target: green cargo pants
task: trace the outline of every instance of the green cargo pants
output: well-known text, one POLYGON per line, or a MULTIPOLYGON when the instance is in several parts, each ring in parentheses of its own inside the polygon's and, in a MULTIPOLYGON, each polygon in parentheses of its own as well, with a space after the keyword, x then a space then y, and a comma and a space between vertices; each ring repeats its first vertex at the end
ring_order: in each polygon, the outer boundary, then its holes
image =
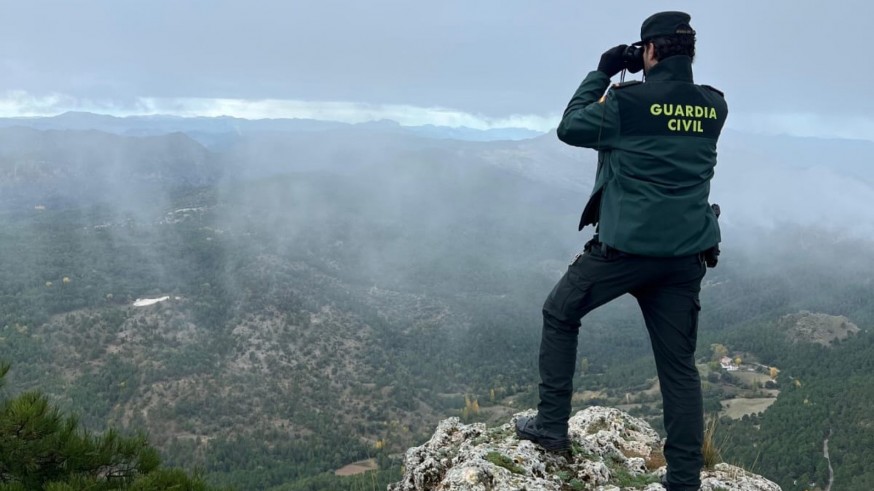
POLYGON ((668 467, 667 481, 673 489, 698 489, 700 482, 699 474, 702 466, 703 412, 700 380, 694 359, 698 322, 700 284, 706 270, 702 255, 663 258, 631 255, 609 248, 593 239, 586 247, 586 252, 576 258, 549 295, 543 307, 544 320, 539 358, 540 376, 538 418, 547 430, 566 433, 571 410, 572 382, 577 361, 577 340, 582 317, 593 310, 626 293, 632 294, 638 301, 650 337, 663 399, 664 423, 667 434, 664 452, 668 467))

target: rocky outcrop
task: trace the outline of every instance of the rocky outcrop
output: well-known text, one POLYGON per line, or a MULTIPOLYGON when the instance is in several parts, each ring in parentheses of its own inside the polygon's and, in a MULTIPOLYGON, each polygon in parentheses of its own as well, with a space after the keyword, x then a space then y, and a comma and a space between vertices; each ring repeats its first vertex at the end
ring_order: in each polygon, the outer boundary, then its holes
MULTIPOLYGON (((440 423, 431 439, 423 445, 409 449, 405 455, 403 480, 388 487, 389 491, 461 490, 470 491, 506 490, 547 491, 583 490, 608 491, 664 491, 659 482, 665 470, 660 437, 646 422, 613 408, 591 407, 579 412, 571 418, 569 433, 574 447, 568 455, 549 453, 531 442, 517 439, 514 430, 515 419, 533 412, 515 414, 513 421, 498 427, 488 428, 483 423, 463 424, 456 418, 450 418, 440 423)), ((780 491, 780 487, 764 478, 727 464, 720 464, 702 473, 702 491, 780 491)))
POLYGON ((786 315, 780 318, 777 324, 779 328, 785 330, 790 340, 794 342, 807 342, 820 344, 827 347, 831 346, 836 341, 843 340, 859 332, 860 328, 844 316, 837 316, 820 313, 812 313, 805 310, 798 313, 786 315))

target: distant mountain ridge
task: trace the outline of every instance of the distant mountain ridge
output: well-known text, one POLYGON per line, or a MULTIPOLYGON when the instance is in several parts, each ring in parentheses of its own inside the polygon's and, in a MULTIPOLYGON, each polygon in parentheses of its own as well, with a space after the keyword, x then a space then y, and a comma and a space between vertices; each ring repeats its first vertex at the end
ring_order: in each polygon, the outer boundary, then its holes
MULTIPOLYGON (((364 173, 389 163, 393 166, 417 168, 427 164, 448 167, 459 166, 470 169, 493 168, 576 192, 582 192, 591 186, 592 173, 580 169, 580 153, 547 135, 521 141, 468 141, 428 137, 401 131, 393 124, 343 125, 328 129, 297 131, 255 131, 237 134, 221 133, 210 136, 212 145, 203 143, 203 135, 180 132, 138 136, 91 129, 39 129, 20 126, 0 127, 0 208, 28 208, 49 203, 132 202, 132 196, 151 196, 152 201, 176 189, 211 185, 215 183, 266 178, 297 173, 341 174, 364 173)), ((58 120, 52 119, 49 124, 64 126, 58 120)), ((117 118, 108 118, 109 123, 117 122, 117 118)), ((329 128, 317 122, 316 127, 329 128)))
POLYGON ((531 138, 544 134, 530 129, 509 127, 482 130, 466 127, 454 127, 430 125, 414 126, 404 126, 392 120, 383 120, 353 124, 333 121, 295 118, 263 119, 247 119, 228 116, 208 117, 184 117, 167 115, 128 116, 122 117, 86 112, 71 112, 49 117, 0 118, 0 127, 22 126, 43 130, 97 130, 121 135, 138 136, 158 135, 183 131, 209 147, 215 139, 215 135, 236 135, 255 132, 307 132, 354 128, 372 129, 423 136, 431 138, 476 141, 517 140, 531 138))
POLYGON ((29 207, 100 201, 132 202, 147 202, 156 196, 157 191, 182 187, 198 187, 215 183, 223 173, 220 164, 206 148, 185 134, 181 133, 134 138, 99 131, 39 130, 23 127, 0 128, 0 208, 25 206, 29 207))
MULTIPOLYGON (((430 126, 406 127, 390 121, 354 124, 307 120, 249 120, 234 118, 188 118, 152 116, 122 118, 84 113, 67 113, 53 118, 0 118, 0 203, 7 203, 16 196, 67 195, 68 187, 76 190, 75 196, 101 197, 102 190, 93 183, 106 178, 100 169, 113 169, 112 189, 124 191, 158 185, 166 189, 233 179, 256 179, 297 172, 341 173, 358 172, 389 162, 402 166, 430 163, 476 167, 486 165, 579 194, 579 209, 590 191, 597 165, 597 153, 561 144, 551 132, 520 140, 494 139, 513 129, 484 131, 430 126), (112 141, 137 154, 136 159, 118 159, 115 168, 105 161, 116 153, 100 150, 78 173, 84 184, 73 179, 50 181, 9 180, 8 167, 43 169, 54 166, 54 176, 67 175, 70 155, 76 155, 77 149, 103 140, 112 141), (187 148, 185 158, 166 149, 181 145, 187 148), (32 162, 36 155, 46 162, 32 162), (119 167, 136 167, 121 171, 119 167)), ((719 143, 719 161, 711 188, 711 201, 722 205, 721 227, 747 231, 742 234, 724 233, 725 242, 752 238, 751 230, 770 230, 790 223, 819 227, 833 236, 874 237, 874 226, 868 207, 859 204, 874 202, 874 170, 867 161, 874 152, 874 142, 752 135, 728 130, 719 143)))

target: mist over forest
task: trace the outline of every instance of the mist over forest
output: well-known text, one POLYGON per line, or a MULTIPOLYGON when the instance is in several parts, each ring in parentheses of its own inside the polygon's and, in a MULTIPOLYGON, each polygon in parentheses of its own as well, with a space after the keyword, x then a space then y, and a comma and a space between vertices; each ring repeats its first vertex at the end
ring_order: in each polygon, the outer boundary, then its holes
MULTIPOLYGON (((594 180, 595 153, 562 145, 552 134, 397 126, 390 123, 353 125, 303 120, 254 121, 201 118, 119 118, 69 113, 58 118, 0 119, 0 348, 13 367, 6 380, 11 390, 43 390, 63 408, 79 413, 89 428, 145 429, 168 464, 203 468, 210 482, 246 489, 341 489, 346 483, 332 472, 350 462, 375 458, 383 481, 397 475, 399 453, 427 438, 437 421, 450 416, 493 423, 536 404, 536 358, 542 300, 593 231, 575 229, 594 180), (139 308, 136 299, 169 299, 139 308)), ((874 170, 866 162, 874 147, 871 142, 761 136, 729 131, 721 139, 711 201, 721 204, 723 241, 720 265, 705 277, 698 353, 703 368, 713 364, 716 344, 754 365, 781 369, 766 389, 715 369, 705 375, 706 410, 723 417, 724 456, 795 490, 793 482, 823 484, 827 478, 821 451, 823 434, 832 434, 832 461, 841 490, 871 489, 874 473, 865 465, 874 439, 867 410, 874 393, 870 377, 874 312, 874 220, 867 204, 874 198, 874 170), (793 334, 795 315, 844 319, 860 329, 823 344, 793 334), (722 400, 774 398, 765 411, 734 418, 725 415, 722 400), (789 432, 786 421, 805 423, 789 432)), ((621 405, 659 426, 659 400, 648 393, 656 373, 637 306, 627 298, 591 313, 583 322, 576 404, 621 405)))

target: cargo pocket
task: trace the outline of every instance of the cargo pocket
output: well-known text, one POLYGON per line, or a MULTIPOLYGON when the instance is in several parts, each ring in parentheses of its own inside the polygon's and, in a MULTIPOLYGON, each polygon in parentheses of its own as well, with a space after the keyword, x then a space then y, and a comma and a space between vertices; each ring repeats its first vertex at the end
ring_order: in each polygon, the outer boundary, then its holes
POLYGON ((578 325, 579 321, 582 316, 582 309, 583 301, 592 286, 587 282, 581 281, 581 277, 569 270, 559 281, 550 293, 543 305, 543 313, 552 317, 566 324, 568 323, 578 325))

